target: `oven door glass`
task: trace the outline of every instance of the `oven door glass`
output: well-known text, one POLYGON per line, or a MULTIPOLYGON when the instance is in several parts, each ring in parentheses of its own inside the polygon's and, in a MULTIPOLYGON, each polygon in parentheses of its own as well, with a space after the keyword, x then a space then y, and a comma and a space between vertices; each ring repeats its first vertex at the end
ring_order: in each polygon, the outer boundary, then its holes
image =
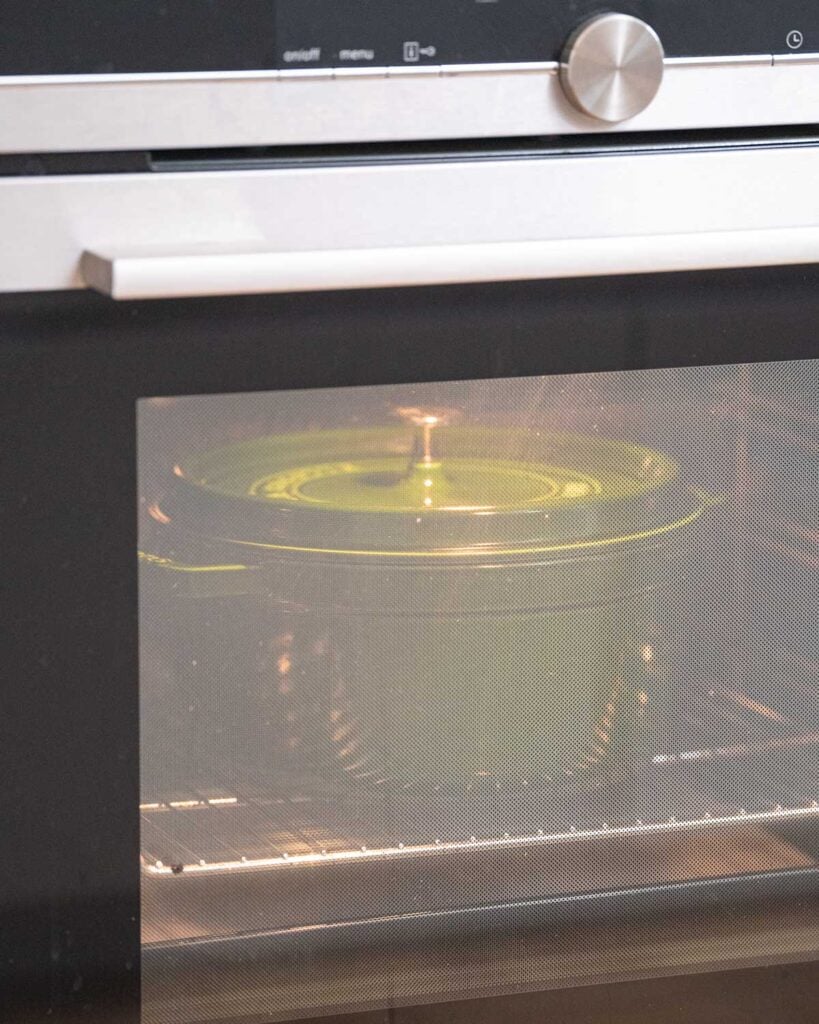
POLYGON ((809 268, 359 293, 120 304, 89 296, 13 296, 4 300, 14 344, 7 347, 20 483, 52 582, 48 597, 22 577, 17 588, 33 610, 50 608, 73 634, 54 662, 76 682, 40 708, 51 737, 31 780, 60 777, 65 815, 41 825, 43 849, 57 824, 63 855, 54 877, 66 921, 78 917, 89 892, 99 910, 82 918, 93 950, 130 914, 140 931, 142 1024, 285 1021, 328 1014, 817 958, 819 822, 819 357, 814 332, 818 271, 809 268), (52 533, 59 516, 73 525, 70 543, 52 533))
POLYGON ((639 970, 675 971, 737 956, 802 956, 816 943, 815 927, 763 938, 754 919, 724 935, 707 934, 684 912, 669 913, 673 900, 761 881, 789 889, 813 868, 819 809, 819 521, 819 360, 801 360, 368 387, 143 398, 139 403, 141 793, 146 1020, 163 1024, 200 1017, 199 1000, 240 972, 244 1009, 281 1019, 303 1010, 463 994, 476 973, 483 988, 570 984, 639 970), (179 966, 197 981, 197 996, 179 998, 179 966))

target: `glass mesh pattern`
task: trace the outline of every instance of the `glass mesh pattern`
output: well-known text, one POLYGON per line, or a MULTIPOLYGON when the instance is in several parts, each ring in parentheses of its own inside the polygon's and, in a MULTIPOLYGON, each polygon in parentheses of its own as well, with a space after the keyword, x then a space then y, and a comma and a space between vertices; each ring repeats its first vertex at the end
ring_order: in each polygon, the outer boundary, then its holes
POLYGON ((383 387, 146 399, 138 403, 144 1021, 158 1024, 214 1020, 287 1020, 318 1013, 815 955, 819 950, 811 893, 819 847, 819 360, 383 387), (294 441, 286 481, 272 492, 224 467, 250 444, 295 435, 312 437, 311 462, 294 441), (321 440, 383 427, 390 442, 372 465, 357 450, 341 461, 321 440), (448 470, 447 439, 469 430, 471 469, 448 470), (513 467, 485 502, 471 494, 500 465, 513 467), (328 465, 352 474, 351 490, 324 483, 328 465), (527 516, 506 518, 509 493, 518 494, 527 516), (670 479, 655 477, 656 459, 673 467, 670 479))

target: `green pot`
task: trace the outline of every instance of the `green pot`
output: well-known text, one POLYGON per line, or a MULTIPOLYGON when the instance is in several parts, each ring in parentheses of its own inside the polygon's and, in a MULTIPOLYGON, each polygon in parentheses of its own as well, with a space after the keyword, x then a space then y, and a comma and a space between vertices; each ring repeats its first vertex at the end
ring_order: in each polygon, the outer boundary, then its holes
POLYGON ((149 739, 168 727, 201 763, 251 761, 261 771, 317 772, 378 783, 456 782, 481 777, 529 780, 589 770, 630 747, 640 706, 662 699, 669 658, 662 648, 662 623, 695 543, 695 525, 710 502, 683 484, 675 462, 647 448, 596 437, 499 428, 438 427, 433 452, 406 426, 279 435, 221 448, 182 462, 155 512, 149 551, 143 552, 143 655, 162 650, 177 692, 166 685, 165 708, 147 731, 149 739), (197 708, 200 725, 192 730, 184 709, 197 708))

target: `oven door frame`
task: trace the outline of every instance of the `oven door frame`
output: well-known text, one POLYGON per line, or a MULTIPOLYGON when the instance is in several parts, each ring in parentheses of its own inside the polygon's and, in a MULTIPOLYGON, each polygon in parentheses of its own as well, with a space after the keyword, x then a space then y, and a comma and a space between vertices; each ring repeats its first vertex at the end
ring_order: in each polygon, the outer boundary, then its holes
MULTIPOLYGON (((370 384, 819 356, 804 295, 813 293, 819 259, 819 199, 810 186, 819 168, 819 151, 808 145, 695 150, 305 169, 162 171, 152 174, 11 178, 0 181, 0 211, 19 247, 0 256, 2 296, 5 437, 13 455, 2 482, 17 500, 5 504, 6 534, 26 538, 9 556, 9 599, 17 627, 7 652, 15 713, 9 737, 14 783, 2 797, 25 866, 16 869, 9 929, 26 964, 15 968, 24 1013, 41 1000, 57 1019, 137 1021, 139 1010, 136 629, 135 525, 133 521, 134 399, 148 395, 370 384), (345 267, 349 252, 412 254, 464 246, 483 257, 442 278, 391 274, 378 281, 345 267), (149 262, 150 289, 126 287, 120 303, 84 292, 83 253, 149 262), (515 262, 508 284, 498 283, 509 245, 557 254, 527 271, 515 262), (228 260, 228 275, 189 289, 190 259, 228 260), (286 255, 247 284, 234 259, 286 255), (289 270, 329 256, 335 278, 305 275, 297 288, 289 270), (668 337, 657 347, 641 333, 641 323, 669 319, 668 337), (559 329, 543 340, 543 324, 573 325, 571 346, 559 329), (673 273, 644 273, 661 251, 673 273), (247 327, 247 336, 231 337, 224 327, 234 321, 247 327), (646 245, 641 261, 631 264, 634 238, 646 245), (499 255, 485 287, 484 258, 499 255), (447 283, 455 287, 403 288, 400 284, 447 283), (182 260, 181 277, 169 273, 167 260, 182 260), (100 781, 99 764, 113 766, 100 781)), ((812 882, 794 896, 797 905, 816 894, 812 882)), ((781 966, 770 975, 785 986, 781 966)))

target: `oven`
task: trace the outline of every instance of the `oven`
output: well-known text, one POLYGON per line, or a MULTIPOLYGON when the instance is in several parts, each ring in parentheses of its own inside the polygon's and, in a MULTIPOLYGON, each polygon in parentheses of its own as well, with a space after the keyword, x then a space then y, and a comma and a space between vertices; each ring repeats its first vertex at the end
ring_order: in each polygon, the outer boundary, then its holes
POLYGON ((617 8, 520 0, 375 5, 371 0, 192 0, 59 4, 3 0, 0 48, 0 351, 3 433, 3 585, 2 986, 11 1021, 255 1024, 325 1019, 354 1024, 511 1020, 802 1024, 816 1018, 819 942, 819 199, 819 17, 804 3, 628 1, 617 8))

